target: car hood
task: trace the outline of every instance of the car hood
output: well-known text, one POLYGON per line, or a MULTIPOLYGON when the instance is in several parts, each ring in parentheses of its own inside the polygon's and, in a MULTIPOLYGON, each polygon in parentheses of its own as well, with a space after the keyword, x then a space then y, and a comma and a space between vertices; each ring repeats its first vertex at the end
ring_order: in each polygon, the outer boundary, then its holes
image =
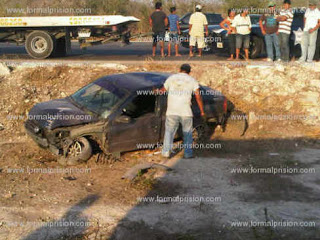
POLYGON ((64 99, 54 100, 37 104, 31 109, 28 115, 28 120, 32 120, 36 122, 38 126, 42 128, 46 128, 50 130, 61 127, 66 127, 95 122, 99 119, 92 114, 84 111, 72 103, 70 99, 66 98, 64 99))

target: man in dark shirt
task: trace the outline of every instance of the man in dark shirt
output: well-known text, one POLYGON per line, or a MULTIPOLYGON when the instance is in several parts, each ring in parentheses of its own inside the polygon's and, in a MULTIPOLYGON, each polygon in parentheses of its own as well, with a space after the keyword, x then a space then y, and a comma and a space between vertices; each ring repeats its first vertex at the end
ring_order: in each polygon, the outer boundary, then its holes
POLYGON ((280 52, 280 48, 278 34, 278 23, 276 17, 276 11, 275 6, 276 8, 275 2, 271 1, 270 1, 268 5, 269 10, 267 14, 263 14, 261 17, 259 22, 262 33, 264 35, 265 39, 268 58, 267 61, 280 61, 281 56, 280 52), (275 49, 276 56, 274 60, 274 51, 273 46, 275 49))
POLYGON ((150 25, 152 27, 153 35, 153 56, 157 55, 156 54, 156 51, 157 43, 160 42, 161 50, 161 56, 163 57, 165 56, 164 51, 164 43, 166 28, 168 25, 168 19, 166 15, 162 10, 162 3, 158 1, 155 5, 155 9, 156 9, 151 15, 149 19, 150 25))

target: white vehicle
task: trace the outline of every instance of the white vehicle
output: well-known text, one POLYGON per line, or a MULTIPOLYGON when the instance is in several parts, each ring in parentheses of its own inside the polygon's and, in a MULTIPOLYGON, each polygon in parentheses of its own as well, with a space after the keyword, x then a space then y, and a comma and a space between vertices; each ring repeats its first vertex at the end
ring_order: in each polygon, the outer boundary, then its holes
POLYGON ((53 56, 64 56, 71 50, 71 40, 78 40, 80 44, 80 47, 84 47, 106 43, 112 41, 117 41, 121 40, 126 43, 129 43, 131 35, 128 28, 129 24, 139 22, 140 20, 134 17, 115 15, 108 16, 73 16, 51 17, 4 17, 0 18, 0 42, 14 42, 20 45, 24 44, 27 52, 32 57, 38 59, 44 59, 53 56))

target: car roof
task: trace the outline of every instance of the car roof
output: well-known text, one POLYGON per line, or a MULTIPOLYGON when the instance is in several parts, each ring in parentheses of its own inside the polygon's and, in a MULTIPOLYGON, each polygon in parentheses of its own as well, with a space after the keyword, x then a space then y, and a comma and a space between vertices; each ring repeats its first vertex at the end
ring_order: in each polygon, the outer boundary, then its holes
POLYGON ((102 87, 105 87, 106 89, 110 89, 110 86, 114 86, 119 89, 124 89, 130 92, 133 92, 138 90, 147 89, 153 87, 158 87, 162 86, 168 77, 173 74, 168 73, 146 72, 132 72, 134 73, 117 74, 105 76, 97 80, 95 83, 102 87))

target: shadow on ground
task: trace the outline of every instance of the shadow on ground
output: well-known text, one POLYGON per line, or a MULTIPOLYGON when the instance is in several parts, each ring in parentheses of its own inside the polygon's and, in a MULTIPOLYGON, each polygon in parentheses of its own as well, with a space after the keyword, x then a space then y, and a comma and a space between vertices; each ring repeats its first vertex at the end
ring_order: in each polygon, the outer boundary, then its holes
POLYGON ((22 240, 37 240, 44 239, 49 240, 66 239, 70 240, 75 239, 81 239, 82 234, 86 231, 90 224, 89 219, 83 215, 83 211, 84 211, 95 203, 99 199, 99 195, 90 195, 80 201, 75 205, 68 210, 59 220, 51 222, 45 222, 43 227, 41 227, 33 232, 22 240))
POLYGON ((152 240, 173 240, 177 239, 186 240, 255 239, 261 240, 286 239, 320 239, 320 232, 318 227, 320 223, 320 211, 318 205, 320 198, 319 177, 316 173, 320 170, 320 141, 315 139, 298 138, 294 139, 240 140, 216 140, 210 143, 221 143, 221 149, 197 150, 195 159, 178 159, 173 167, 173 171, 168 173, 153 185, 152 190, 143 198, 138 200, 138 204, 119 222, 110 239, 117 240, 145 239, 152 240), (283 174, 258 173, 237 173, 233 171, 238 168, 269 169, 273 168, 282 169, 309 169, 310 172, 283 174), (273 221, 296 225, 276 227, 266 225, 256 226, 256 223, 263 224, 273 221), (239 222, 254 223, 249 226, 233 225, 239 222), (312 226, 301 226, 296 224, 308 224, 312 226))

